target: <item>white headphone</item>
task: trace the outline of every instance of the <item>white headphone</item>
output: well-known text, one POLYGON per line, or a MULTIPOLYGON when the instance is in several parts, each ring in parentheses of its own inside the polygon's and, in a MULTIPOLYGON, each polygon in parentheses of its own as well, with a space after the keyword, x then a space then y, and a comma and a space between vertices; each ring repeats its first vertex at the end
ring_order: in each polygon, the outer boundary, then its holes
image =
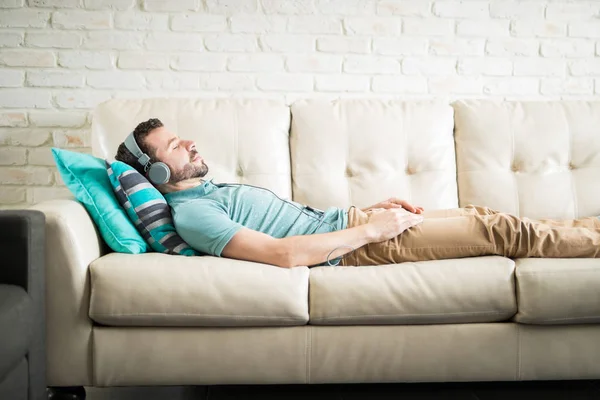
POLYGON ((154 163, 150 162, 150 158, 147 154, 142 152, 135 140, 133 132, 128 135, 124 142, 127 149, 136 157, 138 162, 144 167, 144 171, 147 172, 149 180, 156 185, 167 183, 170 178, 170 169, 164 162, 156 162, 154 163))

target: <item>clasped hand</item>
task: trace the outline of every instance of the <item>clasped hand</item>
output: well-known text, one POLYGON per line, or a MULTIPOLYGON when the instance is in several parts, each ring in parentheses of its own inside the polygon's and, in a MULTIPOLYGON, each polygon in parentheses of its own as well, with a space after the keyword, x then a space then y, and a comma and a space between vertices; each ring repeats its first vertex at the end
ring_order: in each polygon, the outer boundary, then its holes
POLYGON ((368 210, 375 209, 388 209, 401 208, 415 214, 422 214, 424 211, 423 207, 415 206, 404 200, 399 199, 394 197, 388 199, 366 208, 362 209, 363 212, 367 212, 368 210))

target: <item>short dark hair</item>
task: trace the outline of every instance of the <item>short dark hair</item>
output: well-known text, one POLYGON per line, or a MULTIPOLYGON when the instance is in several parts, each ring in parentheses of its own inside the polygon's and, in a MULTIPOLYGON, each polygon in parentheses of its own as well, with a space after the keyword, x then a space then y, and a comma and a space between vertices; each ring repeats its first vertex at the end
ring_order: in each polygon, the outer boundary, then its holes
MULTIPOLYGON (((135 140, 141 151, 147 154, 150 158, 150 162, 156 162, 157 160, 155 156, 155 149, 147 144, 145 140, 151 131, 164 126, 160 120, 155 117, 137 125, 133 132, 135 140)), ((137 163, 137 158, 128 150, 124 143, 121 143, 118 148, 115 158, 116 160, 121 161, 135 168, 139 172, 144 175, 146 174, 141 164, 137 163)))

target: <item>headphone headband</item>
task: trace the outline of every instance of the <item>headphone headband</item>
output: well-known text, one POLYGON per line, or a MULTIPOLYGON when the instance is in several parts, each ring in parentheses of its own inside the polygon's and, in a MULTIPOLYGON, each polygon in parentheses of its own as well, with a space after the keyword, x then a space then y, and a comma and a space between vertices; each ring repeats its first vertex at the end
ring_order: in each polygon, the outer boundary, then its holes
POLYGON ((146 171, 149 166, 150 158, 147 154, 143 153, 139 147, 135 139, 133 131, 127 137, 124 142, 125 145, 130 152, 136 157, 138 162, 143 166, 145 171, 146 171))

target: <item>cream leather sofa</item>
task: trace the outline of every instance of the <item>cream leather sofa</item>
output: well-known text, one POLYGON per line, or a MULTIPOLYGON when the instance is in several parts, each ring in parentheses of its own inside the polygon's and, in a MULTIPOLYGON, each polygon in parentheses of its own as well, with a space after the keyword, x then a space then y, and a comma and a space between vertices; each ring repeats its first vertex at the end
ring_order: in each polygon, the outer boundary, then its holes
MULTIPOLYGON (((49 386, 93 386, 451 381, 498 381, 600 378, 600 259, 509 259, 495 256, 368 267, 328 267, 283 269, 268 265, 210 257, 188 257, 157 254, 132 255, 109 253, 84 208, 73 200, 53 200, 33 206, 47 215, 47 362, 49 386)), ((93 154, 112 159, 118 145, 138 122, 155 116, 184 138, 194 138, 216 182, 238 182, 269 187, 281 196, 317 207, 357 205, 363 207, 392 196, 402 197, 429 210, 460 207, 472 203, 528 217, 561 219, 600 215, 600 102, 528 103, 480 101, 459 101, 454 103, 369 100, 319 101, 306 99, 290 105, 270 100, 231 100, 152 99, 146 100, 111 100, 96 107, 93 122, 93 154)))

